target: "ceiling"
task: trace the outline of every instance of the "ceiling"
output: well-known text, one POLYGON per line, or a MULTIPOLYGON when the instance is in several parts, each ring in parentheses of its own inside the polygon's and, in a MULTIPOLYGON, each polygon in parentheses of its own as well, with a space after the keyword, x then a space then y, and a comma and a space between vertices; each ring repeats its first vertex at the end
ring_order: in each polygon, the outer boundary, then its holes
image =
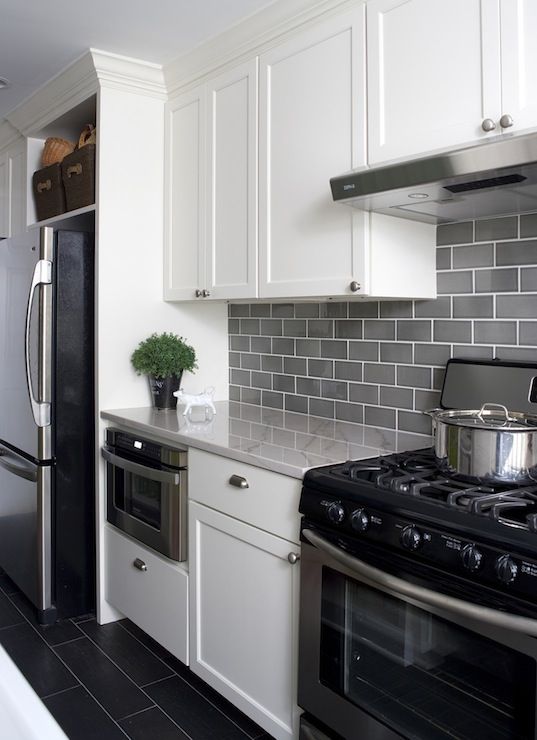
POLYGON ((9 112, 55 75, 66 67, 91 47, 160 64, 168 62, 269 4, 273 0, 152 0, 94 0, 84 3, 67 0, 0 0, 0 77, 9 79, 10 85, 0 91, 0 121, 9 112))

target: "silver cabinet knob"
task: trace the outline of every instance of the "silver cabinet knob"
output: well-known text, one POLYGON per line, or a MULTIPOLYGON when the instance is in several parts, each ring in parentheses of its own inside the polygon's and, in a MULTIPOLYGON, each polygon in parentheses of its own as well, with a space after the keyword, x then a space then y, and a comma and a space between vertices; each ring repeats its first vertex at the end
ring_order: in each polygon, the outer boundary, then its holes
POLYGON ((198 298, 202 296, 202 291, 200 289, 196 289, 195 294, 196 297, 198 298))
POLYGON ((483 120, 482 124, 482 128, 485 132, 489 132, 495 130, 496 126, 496 124, 494 120, 490 118, 487 118, 483 120))
POLYGON ((297 563, 300 559, 300 553, 290 552, 287 557, 289 563, 293 565, 297 563))
POLYGON ((229 482, 230 485, 237 487, 241 489, 245 489, 249 488, 249 484, 246 478, 234 474, 230 477, 229 482))
POLYGON ((508 114, 505 114, 501 116, 500 121, 500 126, 505 129, 506 128, 512 127, 514 123, 514 120, 512 116, 508 114))
POLYGON ((145 562, 139 558, 136 558, 133 562, 133 566, 137 569, 144 572, 148 570, 147 566, 145 562))
POLYGON ((204 289, 201 294, 202 294, 202 297, 206 298, 210 296, 210 291, 206 289, 204 289))
POLYGON ((359 291, 361 286, 360 285, 357 281, 352 281, 349 286, 351 291, 353 292, 357 292, 359 291))

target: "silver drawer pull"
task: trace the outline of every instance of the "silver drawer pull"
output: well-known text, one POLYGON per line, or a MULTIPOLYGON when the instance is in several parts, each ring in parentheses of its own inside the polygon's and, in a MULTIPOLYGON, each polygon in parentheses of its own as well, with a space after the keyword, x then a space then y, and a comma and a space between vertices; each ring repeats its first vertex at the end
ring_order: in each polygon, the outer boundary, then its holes
POLYGON ((139 558, 136 558, 133 562, 133 566, 139 570, 145 572, 148 570, 147 566, 145 562, 139 558))
POLYGON ((292 565, 296 564, 300 559, 300 553, 290 552, 287 557, 288 561, 292 565))
POLYGON ((230 477, 229 482, 230 485, 243 489, 249 488, 249 484, 246 478, 234 474, 230 477))

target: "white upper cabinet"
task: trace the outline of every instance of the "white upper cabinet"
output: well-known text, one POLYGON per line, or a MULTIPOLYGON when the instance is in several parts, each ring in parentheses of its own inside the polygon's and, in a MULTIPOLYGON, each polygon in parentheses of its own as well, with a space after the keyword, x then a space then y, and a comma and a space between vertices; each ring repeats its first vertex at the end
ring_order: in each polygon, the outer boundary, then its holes
POLYGON ((370 164, 406 157, 477 140, 483 140, 499 131, 500 105, 500 38, 497 0, 371 0, 367 5, 368 81, 368 159, 370 164), (489 119, 497 129, 487 133, 485 119, 489 119))
POLYGON ((333 205, 329 186, 329 177, 365 164, 365 43, 364 6, 349 13, 326 20, 260 56, 260 270, 259 293, 261 298, 336 295, 352 294, 349 285, 354 281, 364 287, 366 233, 364 215, 333 205))
MULTIPOLYGON (((502 96, 501 115, 512 117, 512 126, 503 130, 516 133, 524 129, 537 127, 537 2, 533 0, 501 0, 501 49, 502 71, 502 96)), ((510 123, 509 119, 504 119, 504 123, 510 123)))
POLYGON ((0 238, 14 236, 26 231, 26 156, 25 141, 22 137, 0 153, 0 238))
POLYGON ((9 183, 8 174, 8 169, 7 152, 0 153, 0 238, 9 237, 9 198, 8 187, 9 183))

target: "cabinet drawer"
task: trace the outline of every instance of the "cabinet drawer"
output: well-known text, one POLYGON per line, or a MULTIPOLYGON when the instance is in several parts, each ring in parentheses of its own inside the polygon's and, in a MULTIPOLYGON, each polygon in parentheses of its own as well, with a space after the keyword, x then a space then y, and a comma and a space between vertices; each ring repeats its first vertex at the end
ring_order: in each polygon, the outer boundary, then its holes
POLYGON ((132 621, 184 663, 188 665, 188 575, 184 570, 123 535, 118 531, 107 525, 105 531, 106 560, 107 564, 106 583, 106 599, 132 621), (139 558, 146 566, 148 570, 141 570, 135 567, 134 563, 139 558))
POLYGON ((301 482, 297 479, 199 450, 190 449, 188 461, 189 475, 189 497, 192 499, 259 528, 293 542, 299 542, 299 518, 298 509, 301 487, 301 482), (246 480, 248 487, 240 488, 230 482, 233 475, 246 480))

